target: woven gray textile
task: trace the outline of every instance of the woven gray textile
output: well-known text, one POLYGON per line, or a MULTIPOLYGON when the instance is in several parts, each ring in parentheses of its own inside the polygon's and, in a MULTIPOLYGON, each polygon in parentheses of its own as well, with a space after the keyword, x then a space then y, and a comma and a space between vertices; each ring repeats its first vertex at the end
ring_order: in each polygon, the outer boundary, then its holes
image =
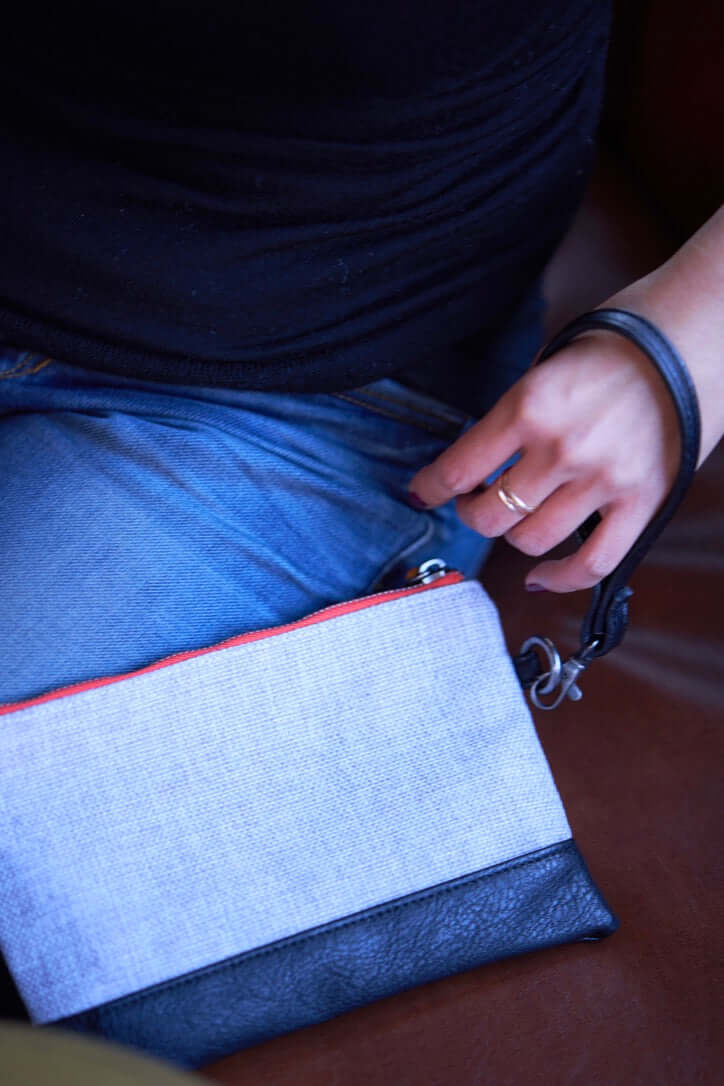
POLYGON ((571 837, 570 830, 504 644, 495 608, 478 583, 468 581, 405 597, 260 641, 206 654, 109 685, 22 709, 0 718, 0 943, 34 1021, 51 1021, 306 929, 571 837))

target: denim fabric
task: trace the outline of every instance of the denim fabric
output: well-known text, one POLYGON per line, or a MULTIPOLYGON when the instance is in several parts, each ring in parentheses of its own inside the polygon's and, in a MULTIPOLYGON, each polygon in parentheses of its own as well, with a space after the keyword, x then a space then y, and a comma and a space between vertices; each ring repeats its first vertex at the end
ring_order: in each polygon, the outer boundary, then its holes
POLYGON ((344 394, 290 394, 165 384, 100 373, 0 345, 0 518, 3 554, 0 599, 4 631, 0 702, 22 700, 62 685, 138 668, 168 654, 212 644, 240 632, 294 620, 322 606, 369 592, 425 558, 439 556, 471 577, 481 565, 490 543, 461 524, 452 504, 433 512, 416 512, 405 503, 406 482, 475 421, 458 410, 388 378, 344 394))

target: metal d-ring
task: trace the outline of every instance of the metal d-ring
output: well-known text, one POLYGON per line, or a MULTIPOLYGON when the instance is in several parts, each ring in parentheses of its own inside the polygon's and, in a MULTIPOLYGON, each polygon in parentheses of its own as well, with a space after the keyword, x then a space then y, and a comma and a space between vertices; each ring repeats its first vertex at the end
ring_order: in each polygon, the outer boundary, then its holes
POLYGON ((541 649, 545 656, 548 667, 534 683, 531 689, 531 695, 536 705, 535 697, 539 694, 547 694, 552 692, 558 685, 560 681, 562 668, 561 658, 555 645, 549 638, 535 635, 528 638, 523 644, 520 651, 521 655, 533 648, 541 649))

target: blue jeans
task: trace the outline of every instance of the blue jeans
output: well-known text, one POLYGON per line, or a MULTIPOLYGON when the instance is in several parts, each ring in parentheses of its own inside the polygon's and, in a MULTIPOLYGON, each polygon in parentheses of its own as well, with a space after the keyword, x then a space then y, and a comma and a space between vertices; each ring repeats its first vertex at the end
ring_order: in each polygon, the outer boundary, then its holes
POLYGON ((215 643, 237 633, 295 620, 316 609, 385 586, 424 558, 439 557, 472 577, 481 565, 490 543, 460 523, 452 503, 431 512, 416 512, 405 503, 406 483, 475 420, 389 378, 343 394, 291 394, 171 385, 100 373, 0 345, 0 529, 2 536, 0 603, 4 640, 0 678, 0 703, 24 699, 67 684, 136 669, 167 655, 215 643))

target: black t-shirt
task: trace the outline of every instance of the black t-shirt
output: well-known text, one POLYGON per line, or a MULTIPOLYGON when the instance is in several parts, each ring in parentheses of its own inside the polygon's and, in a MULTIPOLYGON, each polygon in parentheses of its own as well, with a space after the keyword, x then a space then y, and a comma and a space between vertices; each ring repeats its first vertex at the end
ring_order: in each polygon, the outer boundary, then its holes
POLYGON ((0 338, 88 368, 175 382, 296 391, 338 390, 434 364, 466 337, 494 337, 533 283, 568 224, 584 189, 599 114, 609 19, 606 0, 376 0, 242 3, 159 0, 59 3, 24 0, 6 18, 0 80, 4 115, 0 180, 0 338))

